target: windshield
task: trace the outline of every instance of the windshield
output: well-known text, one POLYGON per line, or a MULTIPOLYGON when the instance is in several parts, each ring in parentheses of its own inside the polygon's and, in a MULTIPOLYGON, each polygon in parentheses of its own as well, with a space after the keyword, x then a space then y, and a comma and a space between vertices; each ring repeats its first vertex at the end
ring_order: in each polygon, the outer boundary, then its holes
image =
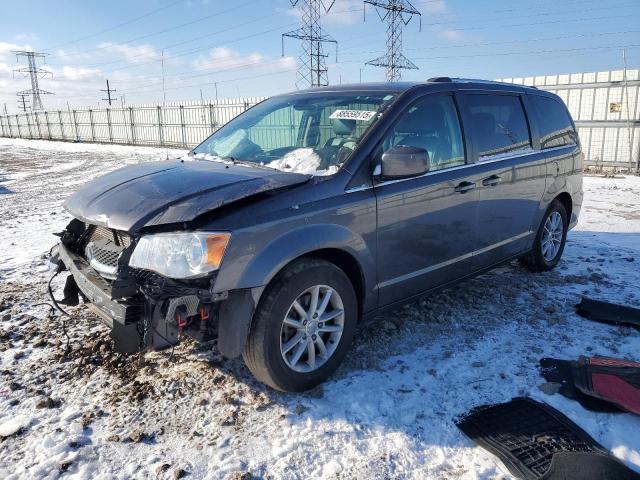
POLYGON ((330 175, 336 172, 352 153, 366 130, 377 120, 378 114, 395 96, 389 92, 355 93, 318 92, 314 93, 275 97, 267 100, 237 117, 221 128, 193 150, 196 158, 217 161, 249 162, 284 171, 317 175, 330 175))

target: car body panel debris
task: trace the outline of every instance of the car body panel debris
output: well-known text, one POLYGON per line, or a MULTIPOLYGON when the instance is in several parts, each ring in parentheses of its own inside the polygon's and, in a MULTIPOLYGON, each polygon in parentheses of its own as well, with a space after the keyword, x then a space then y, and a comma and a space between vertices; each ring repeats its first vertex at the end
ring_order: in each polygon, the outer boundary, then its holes
POLYGON ((581 302, 575 306, 577 313, 585 318, 606 323, 623 324, 635 327, 640 329, 640 309, 624 305, 616 304, 600 300, 593 299, 586 297, 582 297, 581 302))

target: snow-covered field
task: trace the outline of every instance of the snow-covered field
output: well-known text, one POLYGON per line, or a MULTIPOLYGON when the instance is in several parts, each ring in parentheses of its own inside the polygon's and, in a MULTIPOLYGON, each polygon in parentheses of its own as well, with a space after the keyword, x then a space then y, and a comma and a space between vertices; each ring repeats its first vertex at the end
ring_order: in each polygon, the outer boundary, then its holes
MULTIPOLYGON (((0 423, 0 461, 0 478, 180 478, 342 478, 346 479, 427 478, 510 478, 505 468, 493 457, 473 444, 456 427, 453 420, 476 405, 506 401, 517 395, 529 395, 561 410, 632 468, 640 472, 640 418, 625 414, 592 413, 562 396, 543 394, 536 362, 544 356, 569 359, 598 354, 640 360, 640 335, 634 330, 589 322, 575 315, 573 306, 583 294, 640 307, 640 178, 585 178, 586 201, 578 229, 571 232, 562 263, 556 271, 533 275, 514 263, 389 314, 383 322, 364 325, 346 362, 324 386, 301 396, 276 393, 255 382, 240 360, 222 360, 208 345, 182 344, 171 360, 164 351, 147 355, 143 363, 111 353, 106 330, 83 306, 72 309, 73 319, 67 322, 71 353, 63 356, 65 344, 58 317, 50 317, 48 307, 35 305, 47 300, 45 254, 55 241, 52 232, 60 231, 69 220, 60 205, 67 193, 92 177, 126 164, 166 157, 166 151, 155 149, 0 139, 0 423)), ((61 280, 53 283, 60 297, 61 280)))

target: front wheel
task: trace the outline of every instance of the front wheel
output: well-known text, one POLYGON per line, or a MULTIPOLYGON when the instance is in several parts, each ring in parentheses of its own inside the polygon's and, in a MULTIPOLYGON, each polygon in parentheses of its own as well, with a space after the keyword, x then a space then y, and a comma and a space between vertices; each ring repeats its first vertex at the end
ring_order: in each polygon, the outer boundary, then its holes
POLYGON ((521 262, 532 271, 547 271, 553 269, 559 261, 562 255, 565 246, 568 227, 568 217, 567 212, 563 204, 559 200, 554 200, 543 217, 542 221, 533 244, 533 248, 528 254, 521 258, 521 262))
POLYGON ((346 274, 334 264, 319 259, 305 258, 297 261, 285 268, 267 288, 256 311, 243 356, 247 366, 257 379, 278 390, 285 391, 302 391, 312 388, 329 377, 342 361, 351 343, 356 327, 358 311, 356 296, 352 285, 346 274))

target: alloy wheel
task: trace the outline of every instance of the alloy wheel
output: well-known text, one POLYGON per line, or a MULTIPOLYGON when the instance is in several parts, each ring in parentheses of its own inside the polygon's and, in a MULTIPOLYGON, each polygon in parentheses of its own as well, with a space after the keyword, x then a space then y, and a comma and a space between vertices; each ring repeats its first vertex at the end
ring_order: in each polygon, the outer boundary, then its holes
POLYGON ((345 316, 343 302, 337 291, 326 285, 316 285, 305 290, 295 299, 289 308, 283 320, 280 338, 280 348, 281 354, 288 367, 297 372, 304 373, 315 371, 327 362, 335 352, 339 344, 343 332, 345 316))
POLYGON ((543 257, 546 261, 550 262, 555 259, 561 247, 564 230, 563 220, 561 214, 555 210, 547 219, 544 226, 541 244, 543 257))

